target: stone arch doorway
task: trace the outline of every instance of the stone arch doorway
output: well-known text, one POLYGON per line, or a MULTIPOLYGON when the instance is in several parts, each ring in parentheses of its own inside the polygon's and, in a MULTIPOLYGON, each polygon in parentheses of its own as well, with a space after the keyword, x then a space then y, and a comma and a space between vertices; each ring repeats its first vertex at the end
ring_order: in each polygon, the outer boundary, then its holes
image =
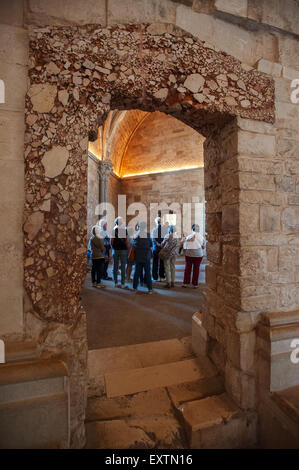
POLYGON ((103 28, 95 26, 73 27, 49 27, 31 30, 29 75, 30 85, 26 100, 25 169, 25 288, 28 298, 25 321, 30 335, 35 337, 45 352, 64 355, 69 367, 71 394, 71 429, 73 446, 81 445, 84 433, 83 426, 86 391, 86 341, 85 318, 80 301, 80 293, 85 274, 86 230, 86 200, 87 134, 91 139, 110 109, 141 109, 147 111, 158 110, 174 116, 205 135, 205 179, 207 206, 207 231, 209 235, 206 303, 203 324, 208 333, 207 353, 227 377, 227 387, 241 406, 252 408, 254 399, 249 387, 243 397, 242 384, 253 376, 252 370, 236 366, 243 352, 237 325, 242 310, 239 259, 240 236, 244 221, 240 211, 238 167, 236 156, 239 150, 237 116, 270 122, 274 120, 274 83, 268 76, 245 67, 236 59, 209 46, 170 25, 125 25, 103 28), (239 352, 237 360, 228 347, 234 343, 239 352))
MULTIPOLYGON (((163 222, 174 223, 179 238, 190 233, 192 224, 198 223, 202 234, 204 234, 204 189, 203 146, 204 138, 196 131, 172 116, 159 112, 146 112, 138 110, 120 111, 110 111, 103 127, 99 129, 97 141, 89 144, 88 175, 88 200, 87 229, 89 234, 91 229, 104 215, 104 208, 101 216, 95 209, 100 202, 106 201, 113 206, 112 210, 113 214, 108 233, 112 231, 116 214, 126 218, 133 236, 136 230, 135 225, 141 216, 147 223, 147 229, 150 234, 156 225, 155 220, 159 214, 163 222), (127 208, 125 213, 117 212, 119 206, 127 208)), ((107 269, 108 275, 104 285, 107 289, 99 291, 91 287, 91 273, 88 272, 82 295, 82 300, 87 316, 88 349, 93 350, 191 336, 191 318, 193 313, 201 309, 201 289, 204 283, 205 256, 199 272, 199 290, 181 289, 184 277, 184 255, 176 258, 175 289, 165 290, 166 279, 161 273, 157 259, 151 261, 153 285, 155 298, 148 298, 146 286, 140 286, 139 295, 129 294, 133 286, 132 282, 134 271, 131 266, 131 280, 125 279, 126 290, 122 291, 114 288, 113 273, 113 259, 107 269), (99 312, 98 301, 103 305, 103 310, 99 312), (120 327, 119 316, 120 314, 123 328, 120 327)), ((117 280, 120 287, 121 279, 120 273, 117 280)))

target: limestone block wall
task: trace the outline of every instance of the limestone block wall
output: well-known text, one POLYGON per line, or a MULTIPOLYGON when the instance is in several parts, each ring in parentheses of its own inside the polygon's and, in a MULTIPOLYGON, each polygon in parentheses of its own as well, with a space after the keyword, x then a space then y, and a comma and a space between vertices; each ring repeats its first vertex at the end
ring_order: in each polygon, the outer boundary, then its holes
MULTIPOLYGON (((150 204, 160 204, 164 202, 169 205, 176 203, 180 205, 183 212, 183 204, 195 202, 204 204, 204 168, 191 170, 185 170, 128 178, 123 179, 121 185, 122 194, 126 194, 127 198, 127 205, 138 202, 142 203, 148 208, 148 228, 154 225, 154 218, 158 215, 156 211, 152 213, 152 217, 150 219, 150 204)), ((194 222, 194 205, 193 203, 191 216, 194 222)), ((128 221, 133 217, 131 216, 128 219, 128 221)), ((191 226, 188 230, 191 231, 191 226)))
POLYGON ((0 79, 4 81, 5 87, 5 103, 0 104, 0 224, 1 228, 0 239, 0 337, 22 338, 23 332, 23 237, 22 231, 24 198, 24 138, 25 124, 24 120, 25 104, 25 95, 27 91, 28 33, 23 27, 23 7, 22 2, 12 2, 8 6, 7 2, 1 2, 0 11, 0 79))

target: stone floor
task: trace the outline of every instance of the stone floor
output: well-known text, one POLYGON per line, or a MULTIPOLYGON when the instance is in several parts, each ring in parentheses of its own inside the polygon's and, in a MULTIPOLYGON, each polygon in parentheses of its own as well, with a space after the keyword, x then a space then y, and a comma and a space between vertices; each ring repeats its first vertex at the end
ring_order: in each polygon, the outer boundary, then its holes
MULTIPOLYGON (((105 281, 106 289, 97 289, 92 287, 89 272, 83 289, 82 300, 87 313, 88 343, 90 350, 143 343, 174 338, 181 338, 191 334, 191 321, 193 313, 200 310, 202 299, 202 290, 205 280, 204 265, 201 266, 200 277, 200 287, 196 289, 182 289, 184 266, 184 257, 177 258, 176 269, 176 287, 172 289, 163 289, 164 283, 154 283, 153 287, 154 291, 153 295, 149 296, 146 288, 141 288, 136 295, 132 290, 132 283, 129 284, 129 289, 124 290, 114 287, 113 281, 105 281)), ((108 275, 112 275, 112 267, 110 266, 108 275)))

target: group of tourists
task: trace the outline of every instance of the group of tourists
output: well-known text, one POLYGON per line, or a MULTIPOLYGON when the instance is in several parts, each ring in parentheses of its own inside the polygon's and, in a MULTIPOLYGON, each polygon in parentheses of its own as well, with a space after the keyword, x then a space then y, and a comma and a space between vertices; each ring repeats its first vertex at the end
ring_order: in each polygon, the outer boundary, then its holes
POLYGON ((105 287, 101 280, 111 280, 108 275, 108 269, 112 249, 113 269, 113 278, 115 287, 128 288, 128 283, 132 281, 131 276, 134 265, 135 267, 133 278, 133 291, 137 291, 139 285, 146 285, 149 294, 153 293, 152 286, 153 281, 166 281, 163 287, 169 289, 175 287, 175 264, 177 256, 183 251, 185 258, 185 266, 183 288, 189 287, 192 273, 192 287, 197 289, 201 262, 203 257, 203 250, 205 246, 205 241, 197 224, 192 225, 192 232, 187 236, 179 240, 176 233, 176 228, 173 224, 168 226, 162 225, 160 216, 155 219, 156 226, 150 235, 146 230, 146 222, 138 222, 135 235, 123 222, 122 217, 117 217, 112 231, 109 236, 107 229, 107 221, 103 218, 91 229, 91 237, 89 241, 88 252, 92 262, 91 277, 93 286, 99 288, 105 287), (118 279, 120 273, 120 285, 118 279))

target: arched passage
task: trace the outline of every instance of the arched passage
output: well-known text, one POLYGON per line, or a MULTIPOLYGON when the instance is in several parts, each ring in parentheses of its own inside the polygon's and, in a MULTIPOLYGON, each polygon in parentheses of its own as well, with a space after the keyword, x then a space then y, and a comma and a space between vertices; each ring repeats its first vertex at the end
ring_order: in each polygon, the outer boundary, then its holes
MULTIPOLYGON (((240 228, 243 221, 240 213, 238 163, 235 158, 238 152, 236 116, 273 122, 274 116, 274 90, 272 78, 253 70, 244 69, 240 62, 227 54, 217 51, 181 31, 168 29, 164 33, 146 25, 102 28, 93 26, 79 27, 50 27, 31 30, 30 65, 30 87, 26 98, 25 177, 26 197, 24 230, 25 234, 25 288, 31 304, 26 313, 27 329, 37 325, 34 333, 45 351, 64 355, 69 365, 71 385, 71 420, 73 445, 82 439, 82 422, 84 418, 86 379, 86 344, 85 317, 80 301, 81 288, 85 276, 87 164, 87 137, 95 134, 111 109, 140 109, 146 111, 160 111, 174 116, 200 132, 206 137, 204 150, 207 209, 207 231, 209 236, 206 302, 203 323, 209 335, 207 353, 226 375, 229 367, 236 367, 235 352, 230 350, 230 345, 239 341, 239 333, 236 329, 236 322, 242 306, 239 262, 240 228), (43 334, 45 323, 52 326, 43 334)), ((242 371, 240 366, 234 373, 238 385, 232 384, 231 393, 241 402, 242 371)), ((243 405, 252 406, 251 391, 243 405)))

